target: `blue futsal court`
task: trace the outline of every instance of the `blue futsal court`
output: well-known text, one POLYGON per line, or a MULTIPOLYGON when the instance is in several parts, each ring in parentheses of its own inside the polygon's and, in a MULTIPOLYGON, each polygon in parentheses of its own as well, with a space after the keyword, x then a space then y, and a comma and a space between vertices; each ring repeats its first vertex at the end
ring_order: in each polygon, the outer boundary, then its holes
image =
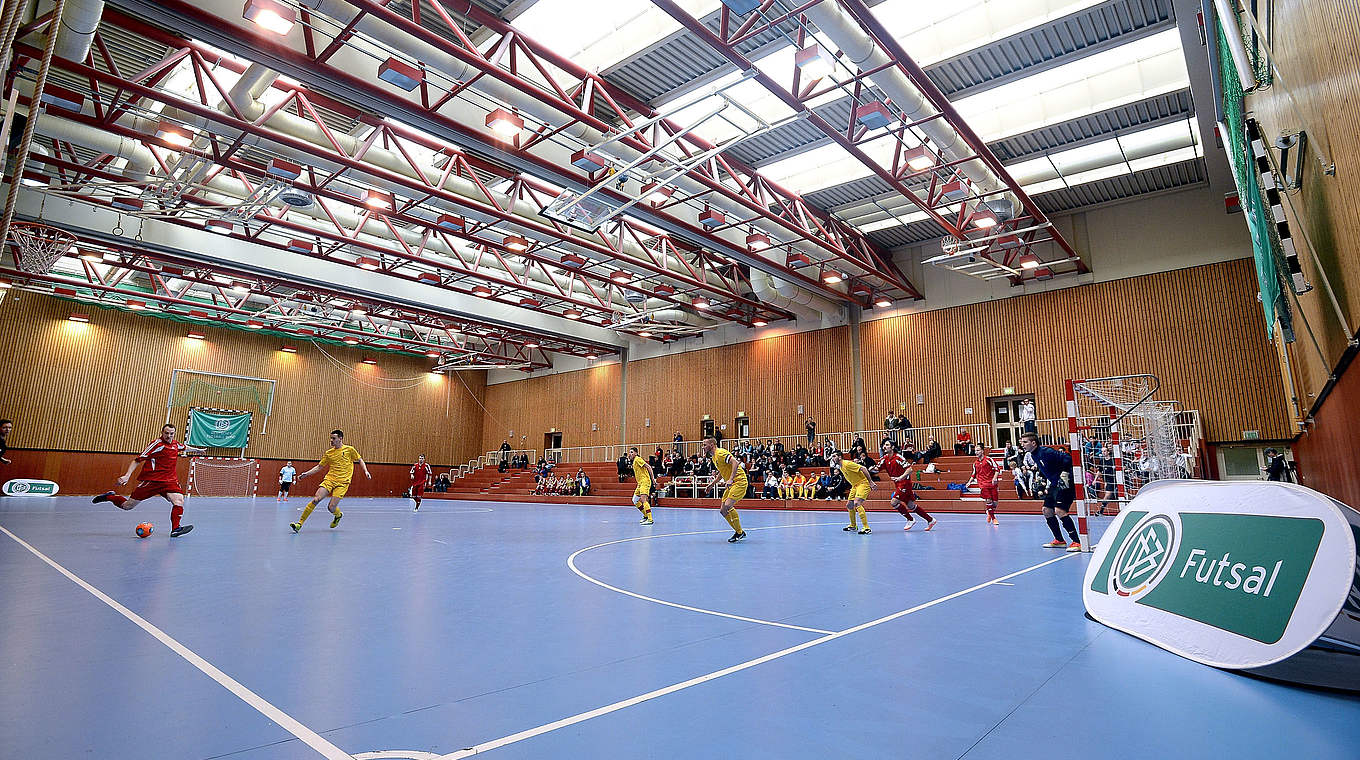
POLYGON ((319 512, 298 536, 286 528, 304 501, 191 499, 185 519, 197 529, 181 539, 168 538, 168 508, 153 502, 126 513, 75 497, 0 500, 0 567, 7 589, 0 606, 0 758, 435 758, 484 754, 497 758, 657 757, 826 758, 1353 758, 1360 743, 1360 698, 1259 680, 1198 665, 1084 618, 1079 585, 1090 556, 1041 549, 1049 533, 1039 517, 1008 517, 995 529, 979 515, 942 515, 936 531, 903 533, 898 515, 874 515, 872 537, 843 533, 844 513, 745 511, 749 541, 730 546, 728 528, 714 510, 659 509, 654 527, 639 527, 634 509, 428 501, 417 515, 400 499, 353 499, 335 531, 319 512), (134 524, 150 519, 158 530, 146 541, 133 537, 134 524))

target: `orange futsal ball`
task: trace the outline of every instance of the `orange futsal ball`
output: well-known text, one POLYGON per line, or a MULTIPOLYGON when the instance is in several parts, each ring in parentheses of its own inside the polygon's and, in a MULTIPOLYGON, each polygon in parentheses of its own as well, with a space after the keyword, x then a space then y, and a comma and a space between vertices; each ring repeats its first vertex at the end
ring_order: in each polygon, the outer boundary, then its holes
POLYGON ((135 530, 136 534, 139 538, 145 538, 150 536, 154 529, 153 523, 148 522, 144 522, 137 525, 135 530))

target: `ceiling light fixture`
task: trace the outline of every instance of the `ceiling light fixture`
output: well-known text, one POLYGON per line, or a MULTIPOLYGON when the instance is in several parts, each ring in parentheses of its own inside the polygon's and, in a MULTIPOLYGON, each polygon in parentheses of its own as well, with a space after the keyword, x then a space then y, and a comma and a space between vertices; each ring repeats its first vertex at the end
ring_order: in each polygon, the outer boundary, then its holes
POLYGON ((91 320, 88 314, 80 313, 71 313, 68 317, 69 321, 81 323, 87 323, 91 320))
POLYGON ((269 163, 267 169, 267 173, 275 177, 289 181, 296 180, 302 172, 302 168, 299 164, 279 158, 272 158, 269 163))
POLYGON ((524 127, 523 119, 505 109, 498 108, 489 113, 485 121, 486 125, 495 133, 504 139, 515 138, 524 127))
POLYGON ((753 327, 762 327, 767 326, 768 322, 762 319, 757 319, 752 322, 753 327))
POLYGON ((834 58, 820 44, 814 43, 795 52, 795 65, 801 71, 803 79, 808 82, 814 82, 830 75, 834 68, 834 58))
POLYGON ((572 310, 568 310, 563 313, 563 317, 574 320, 578 320, 582 317, 582 313, 580 311, 572 310))
POLYGON ((492 290, 484 285, 477 285, 472 288, 472 295, 480 297, 490 297, 492 294, 492 290))
POLYGON ((747 236, 746 240, 748 249, 754 252, 764 251, 771 247, 771 242, 769 237, 762 233, 753 232, 747 236))
POLYGON ((511 251, 519 253, 528 250, 529 246, 528 240, 523 237, 514 235, 507 235, 502 242, 504 247, 511 251))
POLYGON ((903 160, 910 169, 919 172, 928 169, 936 164, 936 159, 934 155, 925 144, 910 149, 903 154, 903 160))
POLYGON ((361 363, 368 365, 375 365, 377 364, 376 360, 369 358, 361 359, 361 363))
POLYGON ((372 271, 379 269, 381 267, 381 263, 378 259, 370 257, 359 257, 356 262, 356 265, 360 268, 365 270, 372 271))
POLYGON ((264 323, 260 321, 256 320, 247 320, 245 325, 248 329, 255 330, 261 329, 264 327, 264 323))
POLYGON ((874 305, 880 308, 886 308, 891 306, 893 302, 889 299, 885 297, 880 297, 874 301, 874 305))
POLYGON ((279 35, 288 35, 295 23, 297 15, 295 9, 275 0, 247 0, 243 12, 243 17, 267 30, 279 35))
POLYGON ((655 181, 644 185, 642 189, 642 197, 651 204, 660 205, 666 202, 674 192, 674 188, 667 186, 663 186, 655 181))
POLYGON ((177 147, 187 147, 192 144, 192 138, 189 133, 188 129, 168 120, 161 120, 158 125, 156 136, 166 142, 177 147))
POLYGON ((463 217, 449 214, 442 214, 437 219, 436 223, 438 227, 446 230, 460 232, 465 229, 465 221, 463 217))
POLYGON ((886 127, 895 119, 884 102, 875 100, 857 107, 854 112, 854 117, 856 121, 868 129, 877 129, 886 127))
POLYGON ((833 269, 829 269, 823 273, 822 278, 825 283, 830 284, 835 284, 839 283, 843 280, 843 276, 837 271, 833 269))
POLYGON ((611 281, 618 284, 624 284, 630 282, 632 278, 632 273, 625 271, 619 270, 613 272, 610 276, 611 281))
POLYGON ((390 57, 378 67, 378 78, 408 92, 413 91, 424 82, 424 72, 415 66, 403 62, 394 57, 390 57))
POLYGON ((186 338, 200 341, 205 340, 205 336, 203 333, 195 331, 190 331, 186 334, 186 338))
POLYGON ((1021 256, 1019 261, 1021 268, 1033 270, 1039 268, 1041 264, 1039 257, 1034 254, 1031 253, 1021 256))
POLYGON ((343 343, 350 345, 355 345, 360 342, 356 337, 348 336, 343 339, 343 343))
POLYGON ((125 302, 125 306, 130 309, 139 311, 147 308, 146 302, 140 300, 130 299, 125 302))
POLYGON ((223 235, 231 235, 234 231, 234 223, 223 219, 208 219, 205 225, 205 229, 210 232, 223 235))
POLYGON ((383 191, 370 189, 364 191, 363 199, 364 205, 371 209, 382 211, 388 211, 394 209, 395 203, 392 194, 383 191))
POLYGON ((298 350, 294 347, 289 345, 284 345, 279 348, 280 352, 296 354, 298 350))
POLYGON ((725 215, 720 211, 706 206, 704 210, 699 217, 699 221, 703 226, 711 229, 722 225, 725 221, 725 215))

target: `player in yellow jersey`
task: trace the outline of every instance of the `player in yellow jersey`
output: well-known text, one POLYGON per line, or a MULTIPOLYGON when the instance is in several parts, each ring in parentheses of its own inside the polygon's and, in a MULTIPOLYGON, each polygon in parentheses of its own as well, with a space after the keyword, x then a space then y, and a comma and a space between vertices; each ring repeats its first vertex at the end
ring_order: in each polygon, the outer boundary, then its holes
POLYGON ((332 431, 330 438, 331 447, 325 452, 316 466, 296 477, 299 482, 324 468, 328 468, 327 473, 312 499, 306 505, 299 520, 289 525, 295 534, 299 532, 317 504, 324 499, 329 498, 327 509, 334 515, 330 527, 336 527, 344 514, 337 507, 346 494, 353 477, 354 463, 358 463, 367 478, 371 479, 371 474, 361 456, 354 447, 344 444, 343 439, 343 431, 337 429, 332 431))
POLYGON ((722 498, 720 512, 736 532, 727 541, 734 543, 744 540, 747 536, 742 527, 736 504, 747 494, 749 487, 749 480, 743 465, 728 450, 718 447, 716 437, 710 436, 704 438, 702 445, 704 454, 712 460, 719 474, 720 479, 718 485, 726 485, 722 498))
POLYGON ((842 530, 852 532, 856 531, 856 516, 858 513, 862 526, 858 530, 858 534, 865 535, 873 533, 868 524, 867 514, 863 505, 874 485, 868 469, 857 462, 842 458, 839 452, 833 452, 830 461, 831 467, 838 468, 845 478, 850 487, 849 497, 847 506, 850 524, 842 530))
POLYGON ((637 486, 633 498, 633 504, 643 513, 643 518, 640 522, 641 525, 652 525, 653 521, 649 501, 654 474, 650 465, 645 459, 640 456, 636 447, 632 447, 628 450, 637 486))

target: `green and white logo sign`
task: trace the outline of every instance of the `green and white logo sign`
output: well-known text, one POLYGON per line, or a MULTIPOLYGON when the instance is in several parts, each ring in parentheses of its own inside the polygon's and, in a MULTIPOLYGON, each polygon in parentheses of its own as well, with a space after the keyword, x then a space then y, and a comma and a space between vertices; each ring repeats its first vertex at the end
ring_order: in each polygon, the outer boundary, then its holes
POLYGON ((1147 488, 1111 526, 1088 568, 1084 591, 1087 609, 1097 620, 1195 660, 1222 667, 1249 668, 1280 661, 1312 643, 1335 618, 1350 589, 1356 561, 1355 540, 1338 505, 1325 496, 1291 483, 1169 481, 1147 488))
POLYGON ((222 411, 195 408, 190 410, 186 441, 189 445, 213 448, 242 448, 248 445, 250 427, 252 414, 248 412, 222 411))
POLYGON ((13 479, 4 483, 3 487, 0 487, 0 492, 7 496, 53 496, 58 492, 59 488, 58 484, 50 480, 27 479, 13 479))

